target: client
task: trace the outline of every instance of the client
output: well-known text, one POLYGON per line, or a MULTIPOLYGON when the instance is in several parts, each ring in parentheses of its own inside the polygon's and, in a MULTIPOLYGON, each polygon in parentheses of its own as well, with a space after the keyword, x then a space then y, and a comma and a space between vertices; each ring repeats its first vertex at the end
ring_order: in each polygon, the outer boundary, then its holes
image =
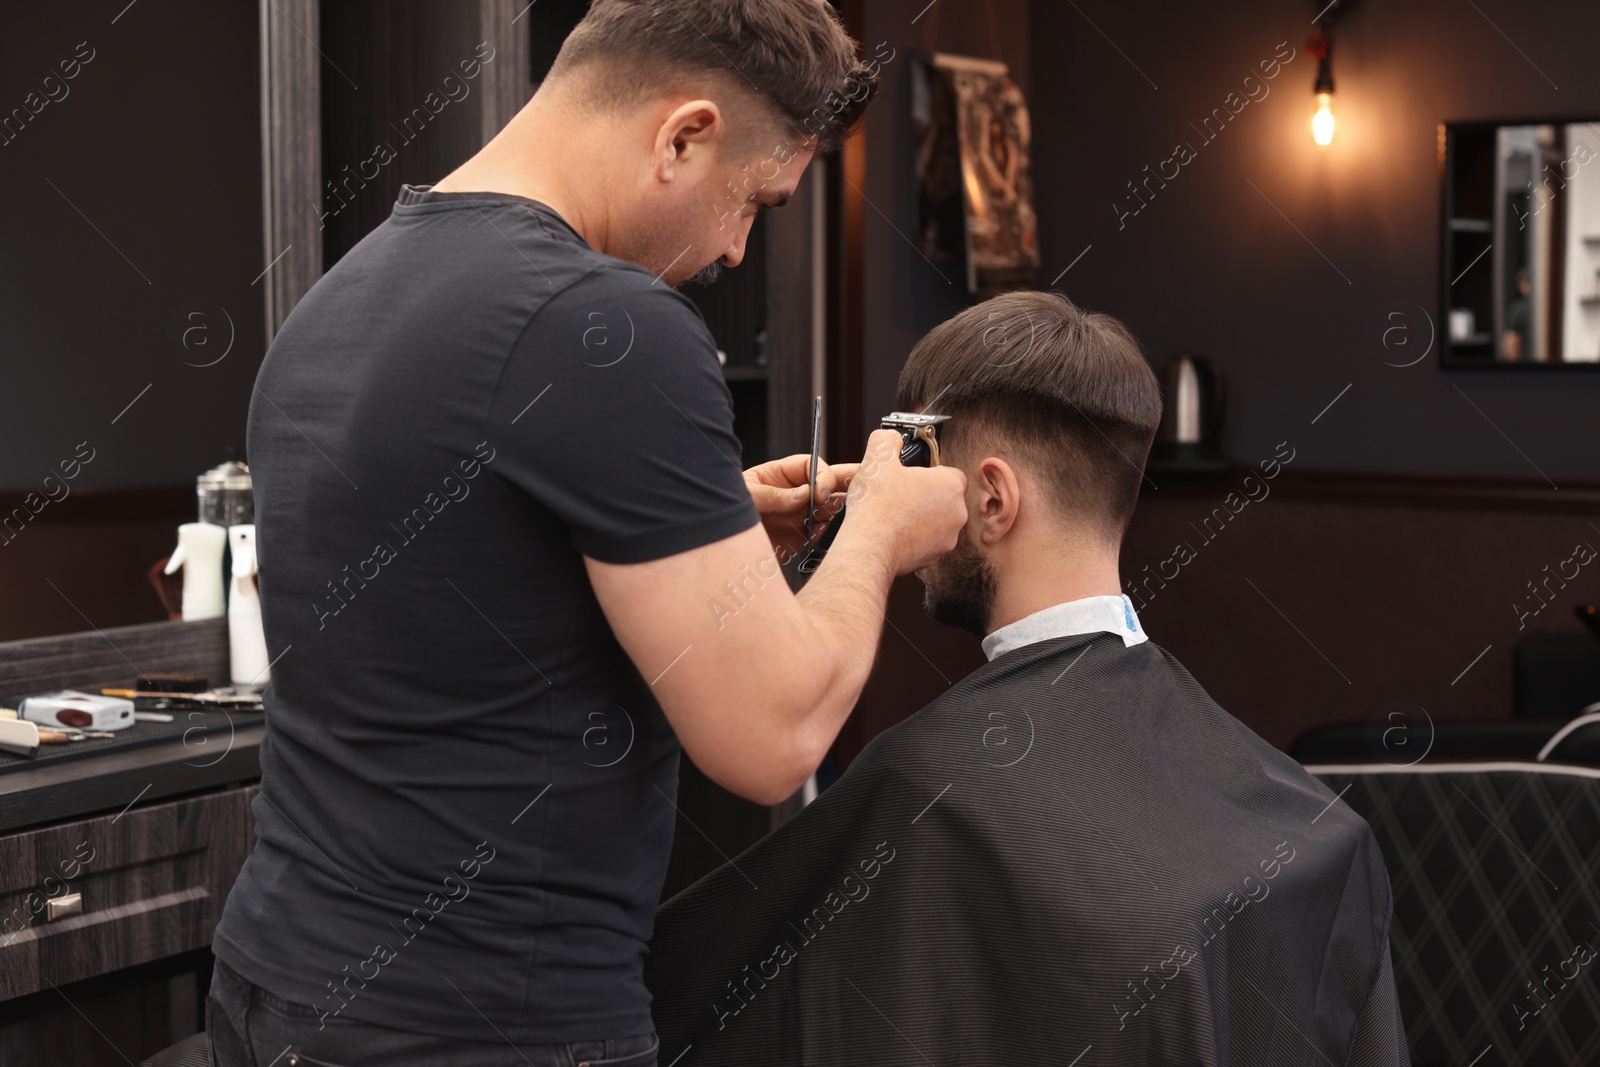
POLYGON ((899 379, 899 407, 944 415, 940 461, 966 471, 970 520, 956 549, 920 572, 931 616, 979 635, 988 661, 918 713, 874 739, 837 782, 784 826, 659 910, 647 965, 663 1065, 1046 1064, 1071 1065, 1408 1065, 1390 958, 1391 890, 1369 826, 1310 775, 1219 707, 1175 658, 1148 639, 1119 584, 1118 553, 1161 411, 1157 384, 1130 333, 1112 317, 1082 312, 1061 295, 1008 293, 955 317, 917 345, 899 379))

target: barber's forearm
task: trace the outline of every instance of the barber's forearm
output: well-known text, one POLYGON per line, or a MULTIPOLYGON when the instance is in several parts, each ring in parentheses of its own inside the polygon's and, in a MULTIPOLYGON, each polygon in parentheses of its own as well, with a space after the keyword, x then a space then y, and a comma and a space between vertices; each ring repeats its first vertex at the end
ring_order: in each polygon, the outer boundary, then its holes
POLYGON ((852 711, 870 674, 880 640, 889 590, 895 577, 887 546, 862 527, 844 526, 824 562, 796 597, 827 669, 821 695, 802 713, 803 721, 795 727, 810 741, 818 763, 852 711))
POLYGON ((880 548, 873 537, 841 532, 822 567, 813 575, 772 630, 764 634, 762 653, 739 658, 732 672, 724 676, 717 695, 725 714, 705 719, 680 714, 675 724, 687 752, 706 773, 726 788, 756 803, 777 804, 792 795, 818 767, 855 705, 871 669, 883 624, 883 607, 895 573, 886 548, 880 548), (763 709, 764 714, 750 715, 751 707, 763 709))

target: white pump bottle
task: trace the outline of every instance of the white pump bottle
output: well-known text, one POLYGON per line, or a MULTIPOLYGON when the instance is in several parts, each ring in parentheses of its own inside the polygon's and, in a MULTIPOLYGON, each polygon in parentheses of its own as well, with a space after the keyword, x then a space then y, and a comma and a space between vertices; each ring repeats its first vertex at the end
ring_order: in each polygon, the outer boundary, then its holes
POLYGON ((227 534, 232 556, 233 583, 230 590, 228 609, 232 683, 236 688, 258 691, 268 686, 270 665, 264 634, 259 593, 256 581, 258 566, 255 544, 255 525, 245 524, 228 527, 227 534))
POLYGON ((195 621, 222 617, 225 613, 223 574, 224 550, 227 544, 227 529, 209 523, 198 522, 179 525, 179 544, 170 557, 164 573, 170 575, 184 568, 181 612, 183 621, 195 621))

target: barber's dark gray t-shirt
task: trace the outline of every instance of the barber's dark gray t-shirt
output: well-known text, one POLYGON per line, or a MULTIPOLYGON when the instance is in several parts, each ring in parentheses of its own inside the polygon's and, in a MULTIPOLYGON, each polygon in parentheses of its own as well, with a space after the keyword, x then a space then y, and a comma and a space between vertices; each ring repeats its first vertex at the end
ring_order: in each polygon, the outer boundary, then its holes
POLYGON ((760 521, 743 481, 730 397, 709 332, 694 305, 647 270, 594 251, 551 209, 522 197, 404 187, 391 217, 345 256, 298 304, 266 354, 249 410, 248 457, 254 478, 265 629, 272 666, 254 850, 229 898, 214 944, 216 955, 267 991, 325 1014, 466 1040, 545 1044, 651 1031, 642 964, 673 836, 679 746, 645 678, 620 649, 588 581, 582 557, 623 564, 670 556, 742 532, 760 521))

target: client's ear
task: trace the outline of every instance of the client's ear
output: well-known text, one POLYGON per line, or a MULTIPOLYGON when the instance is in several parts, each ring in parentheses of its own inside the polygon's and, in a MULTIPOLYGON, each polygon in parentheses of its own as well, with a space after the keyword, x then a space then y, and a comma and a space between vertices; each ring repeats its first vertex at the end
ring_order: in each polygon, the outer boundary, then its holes
POLYGON ((976 526, 975 542, 986 548, 992 547, 1005 538, 1011 530, 1018 516, 1021 503, 1021 486, 1016 470, 1004 459, 992 456, 982 460, 968 478, 968 497, 969 511, 976 526))

